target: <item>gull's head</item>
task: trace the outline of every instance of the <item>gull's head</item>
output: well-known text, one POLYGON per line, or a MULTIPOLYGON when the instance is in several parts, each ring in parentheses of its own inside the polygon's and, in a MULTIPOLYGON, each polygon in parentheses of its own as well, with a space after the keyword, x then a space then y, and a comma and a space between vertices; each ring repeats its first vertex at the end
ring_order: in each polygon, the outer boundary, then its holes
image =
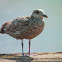
POLYGON ((34 10, 32 14, 33 17, 44 19, 42 18, 44 17, 48 18, 47 14, 46 16, 43 10, 41 9, 36 9, 38 10, 34 10))

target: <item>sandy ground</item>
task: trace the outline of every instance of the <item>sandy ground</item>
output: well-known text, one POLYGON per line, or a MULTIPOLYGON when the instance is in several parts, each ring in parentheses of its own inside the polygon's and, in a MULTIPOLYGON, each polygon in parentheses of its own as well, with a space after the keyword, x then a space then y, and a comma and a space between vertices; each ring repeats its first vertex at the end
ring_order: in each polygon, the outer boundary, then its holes
MULTIPOLYGON (((37 62, 48 61, 46 62, 51 61, 49 62, 53 61, 57 62, 55 61, 61 61, 62 62, 62 52, 42 52, 44 53, 40 52, 42 53, 31 53, 31 55, 29 56, 22 56, 22 54, 20 53, 7 54, 0 54, 0 59, 1 57, 0 62, 6 62, 4 61, 9 62, 29 62, 27 61, 32 62, 37 62)), ((27 54, 26 52, 25 55, 27 54)))

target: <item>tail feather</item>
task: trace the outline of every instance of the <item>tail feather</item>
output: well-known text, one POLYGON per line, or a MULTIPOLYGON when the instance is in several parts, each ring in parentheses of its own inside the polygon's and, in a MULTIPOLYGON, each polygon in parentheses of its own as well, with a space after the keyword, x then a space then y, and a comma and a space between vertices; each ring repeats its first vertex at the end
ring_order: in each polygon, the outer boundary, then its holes
POLYGON ((0 29, 0 33, 4 34, 5 33, 4 29, 7 24, 7 23, 8 22, 4 23, 0 29))
POLYGON ((3 29, 0 29, 0 33, 2 34, 5 33, 3 29))
POLYGON ((2 33, 1 29, 0 28, 0 33, 2 33))

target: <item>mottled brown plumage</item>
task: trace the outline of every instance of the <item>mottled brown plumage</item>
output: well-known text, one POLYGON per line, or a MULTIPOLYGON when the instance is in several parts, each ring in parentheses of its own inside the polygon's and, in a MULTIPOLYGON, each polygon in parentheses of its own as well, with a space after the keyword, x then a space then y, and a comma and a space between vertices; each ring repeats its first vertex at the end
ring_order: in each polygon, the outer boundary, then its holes
POLYGON ((34 10, 31 16, 29 16, 19 17, 13 20, 14 21, 7 22, 3 24, 1 29, 0 32, 1 33, 5 34, 3 33, 8 34, 13 37, 17 39, 32 39, 39 35, 42 31, 44 28, 44 24, 43 17, 47 17, 46 18, 48 17, 45 15, 43 10, 41 9, 37 9, 39 10, 34 10))

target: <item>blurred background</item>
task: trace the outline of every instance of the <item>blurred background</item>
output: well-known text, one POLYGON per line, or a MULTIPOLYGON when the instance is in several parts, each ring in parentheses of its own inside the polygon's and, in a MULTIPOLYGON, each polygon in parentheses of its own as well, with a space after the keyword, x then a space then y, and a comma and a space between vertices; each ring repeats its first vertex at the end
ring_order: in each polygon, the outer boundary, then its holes
MULTIPOLYGON (((10 21, 17 17, 22 16, 26 16, 31 15, 33 10, 38 9, 42 9, 44 10, 46 15, 48 15, 48 19, 44 18, 45 26, 45 27, 42 33, 35 38, 31 40, 31 52, 62 52, 62 0, 0 0, 0 26, 1 28, 2 24, 8 21, 10 21)), ((13 38, 6 34, 0 34, 0 54, 3 53, 21 53, 21 40, 17 40, 14 38, 13 38)), ((24 52, 28 52, 28 40, 24 39, 24 52)))

